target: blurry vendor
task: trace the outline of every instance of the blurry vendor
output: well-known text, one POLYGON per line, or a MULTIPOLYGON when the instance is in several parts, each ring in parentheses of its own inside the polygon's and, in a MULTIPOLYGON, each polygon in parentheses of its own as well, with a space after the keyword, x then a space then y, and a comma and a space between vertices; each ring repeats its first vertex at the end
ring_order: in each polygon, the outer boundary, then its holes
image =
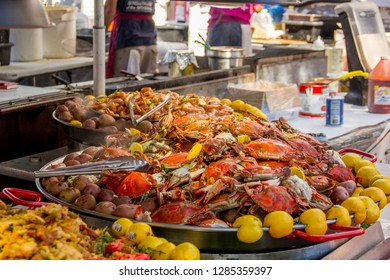
POLYGON ((155 10, 155 0, 105 0, 104 9, 104 17, 106 28, 113 22, 111 36, 110 47, 107 68, 107 77, 120 76, 120 70, 129 70, 129 68, 137 69, 130 72, 151 73, 155 73, 157 68, 157 57, 158 53, 157 46, 157 33, 153 17, 155 10))

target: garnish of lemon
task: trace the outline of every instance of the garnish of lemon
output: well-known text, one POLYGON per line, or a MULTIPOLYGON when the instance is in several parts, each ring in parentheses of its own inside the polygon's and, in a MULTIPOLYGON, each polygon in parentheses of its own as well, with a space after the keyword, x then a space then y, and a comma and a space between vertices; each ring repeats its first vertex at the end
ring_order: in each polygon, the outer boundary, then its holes
POLYGON ((76 120, 73 120, 69 122, 71 123, 69 124, 80 127, 82 126, 82 124, 80 121, 76 120))
POLYGON ((295 175, 300 178, 300 179, 305 180, 305 175, 302 169, 298 167, 294 166, 292 166, 291 168, 290 166, 291 176, 295 175))
POLYGON ((137 142, 134 142, 130 145, 129 150, 132 154, 137 153, 143 153, 144 149, 142 145, 143 144, 141 144, 137 142))
POLYGON ((130 128, 129 130, 129 134, 130 132, 131 136, 134 136, 140 133, 140 131, 138 129, 134 128, 130 128))
POLYGON ((238 135, 237 137, 237 141, 240 143, 245 144, 251 142, 251 140, 249 136, 245 134, 241 135, 238 135))
POLYGON ((190 160, 195 158, 198 157, 201 151, 203 146, 199 143, 195 143, 191 149, 188 153, 186 160, 190 160))

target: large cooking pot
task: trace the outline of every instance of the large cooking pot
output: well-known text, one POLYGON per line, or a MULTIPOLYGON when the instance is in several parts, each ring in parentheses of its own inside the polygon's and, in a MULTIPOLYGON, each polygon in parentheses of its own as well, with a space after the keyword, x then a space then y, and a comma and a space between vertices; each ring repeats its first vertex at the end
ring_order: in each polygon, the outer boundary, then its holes
POLYGON ((230 68, 239 67, 243 65, 244 55, 244 50, 243 48, 228 46, 217 46, 206 49, 206 55, 208 58, 208 65, 211 70, 230 69, 230 68))
MULTIPOLYGON (((320 236, 311 236, 302 231, 304 225, 294 225, 295 230, 291 236, 278 239, 271 237, 268 233, 268 228, 263 227, 264 233, 263 237, 258 241, 254 243, 244 243, 238 240, 237 235, 237 228, 216 228, 171 224, 154 222, 148 223, 152 226, 154 234, 165 238, 176 244, 187 241, 193 243, 204 253, 263 253, 284 250, 289 250, 312 245, 321 242, 343 239, 359 235, 364 233, 364 229, 355 227, 341 228, 334 227, 335 220, 328 220, 330 230, 328 235, 320 236)), ((66 202, 48 193, 42 185, 40 179, 36 178, 35 182, 38 189, 48 200, 67 206, 71 210, 83 217, 89 226, 98 227, 111 227, 112 224, 118 217, 97 212, 92 210, 88 210, 66 202)), ((40 171, 48 170, 50 166, 63 162, 65 155, 48 163, 41 168, 40 171)))

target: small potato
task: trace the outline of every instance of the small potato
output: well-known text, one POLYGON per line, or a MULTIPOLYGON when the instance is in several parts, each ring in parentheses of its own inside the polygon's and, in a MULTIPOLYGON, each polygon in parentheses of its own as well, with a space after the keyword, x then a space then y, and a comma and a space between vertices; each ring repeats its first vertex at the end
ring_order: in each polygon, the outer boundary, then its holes
POLYGON ((146 211, 152 213, 158 208, 158 206, 157 202, 153 199, 148 199, 144 201, 141 204, 142 208, 144 212, 146 211))
POLYGON ((136 130, 137 129, 142 132, 145 133, 147 133, 151 131, 152 130, 153 124, 149 121, 142 121, 136 126, 136 130))
POLYGON ((76 120, 79 120, 81 122, 85 121, 87 118, 87 111, 84 109, 80 107, 75 107, 73 111, 71 112, 76 120))
POLYGON ((77 198, 81 196, 81 191, 73 187, 71 187, 61 191, 58 196, 59 198, 60 199, 64 201, 69 203, 73 203, 77 198))
POLYGON ((117 127, 115 126, 103 126, 105 127, 100 127, 99 129, 109 133, 117 133, 118 131, 117 127))
POLYGON ((67 155, 65 157, 63 161, 64 162, 68 162, 66 161, 72 160, 80 154, 79 152, 73 152, 71 153, 70 153, 67 155))
POLYGON ((72 183, 72 187, 76 188, 76 189, 80 190, 81 193, 87 185, 91 183, 92 183, 88 177, 84 175, 79 175, 75 177, 72 183))
POLYGON ((67 110, 71 111, 77 106, 79 105, 75 102, 71 100, 67 100, 68 101, 65 101, 64 105, 69 109, 67 110))
POLYGON ((114 192, 108 189, 101 189, 101 191, 98 196, 98 198, 97 196, 98 201, 108 201, 112 202, 114 198, 114 192))
POLYGON ((80 162, 74 159, 70 160, 69 160, 63 163, 67 166, 71 166, 80 165, 80 162))
POLYGON ((94 156, 101 148, 99 147, 94 146, 90 146, 88 147, 85 149, 84 149, 82 153, 88 154, 92 156, 93 158, 94 156))
POLYGON ((131 219, 135 219, 136 213, 139 214, 143 213, 142 212, 142 208, 140 205, 132 204, 124 204, 117 206, 115 210, 111 213, 115 216, 128 218, 131 219))
POLYGON ((80 154, 73 159, 76 160, 80 162, 82 164, 86 163, 92 160, 92 156, 86 153, 82 153, 80 154))
POLYGON ((63 112, 59 113, 58 118, 63 121, 67 122, 71 122, 74 118, 72 114, 68 111, 63 112))
POLYGON ((86 185, 82 191, 82 194, 92 194, 96 199, 101 191, 101 187, 94 183, 90 183, 86 185))
POLYGON ((47 186, 51 184, 57 184, 59 183, 59 179, 56 177, 45 177, 47 178, 42 178, 41 182, 43 187, 46 189, 47 186))
POLYGON ((96 123, 96 127, 100 127, 100 122, 98 117, 91 117, 90 119, 94 121, 96 123))
POLYGON ((96 122, 92 119, 88 119, 86 120, 82 123, 82 127, 85 128, 92 129, 96 129, 97 127, 97 126, 96 122))
POLYGON ((236 210, 238 209, 232 209, 228 210, 223 213, 222 220, 228 223, 229 223, 233 224, 236 219, 239 215, 239 211, 236 210))
POLYGON ((75 205, 82 208, 86 209, 91 210, 95 209, 96 205, 96 199, 93 195, 89 194, 84 194, 77 198, 74 202, 75 205))
POLYGON ((56 108, 55 112, 55 116, 58 117, 58 115, 62 112, 64 112, 69 111, 66 105, 62 104, 60 106, 59 104, 56 108))
POLYGON ((344 187, 340 186, 335 186, 333 189, 331 195, 330 193, 330 198, 333 204, 338 205, 339 205, 350 196, 348 192, 344 187))
POLYGON ((58 197, 61 192, 69 188, 69 186, 66 182, 62 182, 54 183, 54 182, 51 184, 49 184, 45 187, 46 191, 56 197, 58 197))
POLYGON ((72 101, 76 102, 75 103, 80 105, 83 104, 84 100, 84 99, 78 96, 74 97, 72 101))
POLYGON ((115 126, 116 127, 118 131, 125 131, 126 125, 126 120, 122 118, 121 118, 117 120, 116 119, 115 126))
POLYGON ((95 210, 96 211, 100 213, 111 215, 112 215, 115 210, 117 206, 113 203, 109 201, 101 201, 96 205, 95 210))
POLYGON ((115 122, 115 118, 113 116, 106 114, 101 114, 99 117, 99 122, 100 126, 104 126, 102 127, 109 126, 114 126, 115 122))
POLYGON ((124 204, 131 204, 132 202, 131 198, 128 196, 117 196, 119 197, 115 197, 112 202, 116 205, 118 206, 124 204))

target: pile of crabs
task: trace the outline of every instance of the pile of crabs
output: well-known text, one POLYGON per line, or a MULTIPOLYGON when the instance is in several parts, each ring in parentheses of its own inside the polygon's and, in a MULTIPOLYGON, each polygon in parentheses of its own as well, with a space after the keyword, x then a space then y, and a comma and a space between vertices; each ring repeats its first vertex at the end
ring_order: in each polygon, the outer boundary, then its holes
POLYGON ((310 135, 299 131, 290 126, 284 118, 271 122, 259 111, 253 110, 253 106, 241 102, 239 106, 211 97, 205 97, 194 94, 180 95, 169 90, 157 91, 143 89, 137 93, 139 102, 144 106, 146 101, 142 99, 143 91, 147 92, 148 98, 163 99, 166 94, 170 94, 170 101, 158 115, 158 118, 150 117, 152 125, 150 131, 142 132, 133 128, 107 138, 106 144, 90 160, 97 161, 119 156, 129 156, 147 161, 150 165, 149 171, 131 170, 103 170, 96 182, 101 189, 109 189, 117 196, 128 196, 132 204, 143 205, 148 202, 148 209, 139 209, 133 218, 144 221, 204 226, 229 227, 238 216, 249 214, 263 218, 267 213, 278 210, 284 211, 295 217, 307 209, 316 208, 326 211, 333 205, 330 196, 332 189, 339 184, 348 181, 356 181, 355 175, 343 163, 338 153, 328 149, 327 144, 318 141, 310 135), (292 167, 302 171, 304 176, 295 175, 292 171, 292 167))

